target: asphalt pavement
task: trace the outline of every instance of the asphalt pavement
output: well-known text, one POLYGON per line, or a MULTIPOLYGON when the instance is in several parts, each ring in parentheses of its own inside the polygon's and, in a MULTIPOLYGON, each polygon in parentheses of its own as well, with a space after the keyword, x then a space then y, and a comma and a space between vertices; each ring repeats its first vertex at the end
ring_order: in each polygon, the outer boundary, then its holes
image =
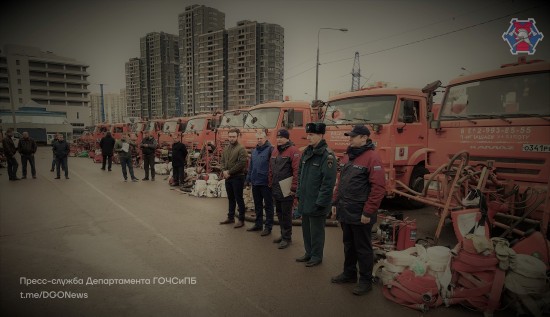
MULTIPOLYGON (((100 164, 94 164, 91 159, 69 157, 69 179, 54 179, 56 173, 50 172, 51 150, 42 146, 36 156, 38 177, 13 182, 8 180, 6 168, 0 169, 0 308, 3 316, 361 316, 421 316, 421 312, 406 308, 384 299, 379 285, 366 295, 360 297, 352 294, 353 285, 333 285, 329 278, 340 273, 343 265, 343 251, 340 227, 327 227, 324 261, 320 266, 309 268, 294 260, 304 254, 301 227, 293 227, 293 244, 288 248, 280 251, 272 241, 280 228, 276 225, 271 236, 261 237, 258 232, 246 232, 249 223, 239 229, 217 223, 227 217, 227 198, 198 198, 170 189, 164 175, 158 175, 155 181, 123 182, 120 165, 113 165, 113 172, 100 170, 100 164)), ((418 221, 418 237, 433 236, 438 220, 431 207, 406 212, 405 216, 418 221)), ((436 308, 423 315, 454 317, 481 315, 460 306, 436 308)), ((453 243, 452 226, 445 226, 440 242, 444 245, 453 243)), ((136 176, 141 180, 144 176, 143 169, 135 169, 136 176)))

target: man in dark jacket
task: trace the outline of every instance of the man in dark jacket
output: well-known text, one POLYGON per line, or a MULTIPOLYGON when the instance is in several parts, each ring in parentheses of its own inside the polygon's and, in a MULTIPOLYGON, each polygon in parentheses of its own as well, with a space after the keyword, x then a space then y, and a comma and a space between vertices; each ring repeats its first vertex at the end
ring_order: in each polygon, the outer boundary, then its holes
POLYGON ((247 175, 245 182, 246 186, 252 185, 252 191, 256 216, 254 225, 246 231, 262 231, 260 236, 266 236, 271 234, 274 219, 273 202, 271 188, 269 184, 269 164, 271 155, 273 148, 269 141, 266 139, 266 135, 264 131, 256 133, 257 141, 257 146, 252 152, 247 175), (263 229, 263 215, 264 205, 266 214, 265 227, 263 229))
POLYGON ((334 283, 355 283, 357 279, 357 263, 359 267, 360 278, 357 285, 353 290, 354 295, 364 295, 372 289, 373 254, 371 239, 371 229, 377 218, 377 211, 385 194, 385 174, 379 154, 374 150, 375 146, 369 138, 370 132, 366 126, 356 125, 351 132, 345 133, 350 139, 350 144, 340 164, 341 168, 338 185, 333 197, 332 213, 339 220, 343 233, 344 253, 345 257, 344 264, 344 272, 330 279, 334 283))
POLYGON ((301 158, 301 165, 299 170, 297 195, 298 201, 298 210, 302 216, 302 225, 305 253, 302 257, 296 259, 297 262, 306 262, 307 267, 317 266, 322 263, 325 237, 325 220, 330 211, 333 190, 336 178, 336 158, 333 151, 329 149, 327 144, 323 137, 326 127, 324 123, 307 123, 306 128, 307 137, 309 144, 301 158))
POLYGON ((145 174, 144 181, 149 180, 149 169, 151 172, 151 181, 155 181, 155 153, 157 146, 157 140, 152 136, 151 136, 149 131, 145 131, 143 139, 140 147, 141 147, 144 166, 145 174))
POLYGON ((13 135, 13 128, 7 129, 5 137, 2 140, 3 150, 7 160, 7 165, 9 180, 14 181, 19 180, 16 174, 17 174, 18 164, 15 156, 17 149, 12 139, 13 135))
POLYGON ((54 172, 54 170, 56 166, 56 157, 54 151, 54 146, 56 142, 57 144, 58 138, 58 134, 55 134, 54 138, 51 143, 52 149, 52 157, 53 155, 51 166, 51 172, 54 172))
POLYGON ((100 140, 100 146, 102 153, 102 165, 101 170, 105 170, 106 162, 108 159, 108 171, 111 171, 112 161, 113 151, 115 143, 115 139, 114 139, 109 131, 107 131, 105 136, 100 140))
POLYGON ((174 138, 174 143, 172 146, 172 156, 173 178, 173 182, 172 186, 183 186, 185 178, 185 173, 186 159, 188 152, 185 144, 182 143, 179 136, 174 138))
POLYGON ((280 237, 272 241, 279 244, 278 249, 284 249, 288 247, 292 240, 292 209, 298 181, 298 171, 300 163, 300 159, 301 153, 297 147, 289 140, 289 132, 285 129, 280 129, 277 133, 277 147, 273 152, 271 156, 269 182, 271 186, 281 233, 280 237), (283 192, 280 181, 286 186, 290 179, 290 191, 283 192))
POLYGON ((246 168, 248 155, 245 149, 238 141, 239 130, 235 128, 228 131, 228 135, 229 143, 222 153, 221 161, 222 175, 225 180, 225 185, 229 203, 227 219, 219 223, 222 224, 226 224, 235 223, 235 213, 236 205, 238 205, 239 210, 238 221, 233 228, 240 228, 244 226, 245 214, 245 205, 243 195, 246 168))
POLYGON ((60 179, 60 167, 62 166, 65 173, 65 178, 69 180, 68 171, 68 156, 70 149, 69 144, 64 140, 64 136, 61 134, 58 135, 58 140, 53 146, 53 151, 56 158, 56 169, 57 175, 54 179, 60 179))
POLYGON ((37 146, 35 141, 31 138, 29 136, 28 132, 23 132, 20 140, 18 144, 18 151, 21 155, 22 173, 22 179, 26 179, 27 171, 27 160, 31 167, 32 179, 36 179, 35 159, 34 156, 37 150, 37 146))

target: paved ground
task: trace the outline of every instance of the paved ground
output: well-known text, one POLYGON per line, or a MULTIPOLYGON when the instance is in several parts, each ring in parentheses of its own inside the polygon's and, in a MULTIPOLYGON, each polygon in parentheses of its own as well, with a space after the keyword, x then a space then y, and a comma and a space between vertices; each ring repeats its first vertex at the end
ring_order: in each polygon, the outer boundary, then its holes
MULTIPOLYGON (((261 237, 256 233, 217 224, 226 217, 226 198, 196 198, 171 190, 159 176, 156 182, 123 183, 119 164, 113 166, 113 172, 102 171, 90 159, 69 158, 70 180, 56 180, 50 171, 51 153, 48 148, 40 148, 37 157, 38 178, 9 183, 6 169, 0 169, 0 257, 1 312, 5 316, 41 315, 50 316, 76 315, 83 316, 151 316, 263 316, 346 316, 361 315, 382 316, 418 316, 422 313, 391 303, 382 296, 379 286, 366 296, 358 297, 351 293, 352 285, 332 285, 329 278, 341 271, 343 258, 340 228, 327 227, 324 263, 318 267, 307 268, 293 260, 304 253, 300 227, 294 227, 294 243, 287 250, 278 250, 271 240, 276 236, 261 237), (109 279, 135 279, 152 284, 103 285, 109 279), (58 285, 63 281, 75 278, 84 284, 58 285), (50 298, 32 299, 39 294, 50 298)), ((407 212, 408 217, 419 219, 419 237, 434 235, 437 219, 430 208, 407 212)), ((460 306, 448 308, 442 307, 426 313, 432 316, 469 316, 480 315, 460 306)), ((452 228, 446 227, 441 240, 443 244, 452 244, 452 228)), ((145 173, 138 168, 135 175, 141 179, 145 173)))

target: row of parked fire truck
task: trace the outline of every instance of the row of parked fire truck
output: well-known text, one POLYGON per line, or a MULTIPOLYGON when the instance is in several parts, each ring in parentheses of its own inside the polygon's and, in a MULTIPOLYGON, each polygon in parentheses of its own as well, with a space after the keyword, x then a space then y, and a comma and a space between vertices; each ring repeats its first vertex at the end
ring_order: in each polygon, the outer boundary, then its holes
POLYGON ((288 129, 292 141, 300 148, 307 147, 305 125, 309 122, 323 121, 327 126, 325 140, 340 158, 348 147, 348 137, 343 135, 357 124, 367 125, 372 131, 371 138, 376 145, 385 165, 388 197, 397 197, 407 207, 418 207, 425 204, 436 206, 444 215, 455 210, 470 208, 465 199, 475 189, 490 203, 484 208, 494 225, 521 235, 528 230, 521 219, 535 219, 528 223, 546 234, 550 212, 550 69, 550 63, 536 60, 528 61, 521 57, 516 63, 503 65, 499 69, 455 78, 445 87, 438 81, 421 88, 408 89, 386 88, 363 89, 334 96, 327 101, 277 101, 219 113, 167 119, 155 119, 136 123, 98 124, 93 131, 83 136, 79 142, 95 147, 107 130, 117 139, 123 133, 129 133, 136 142, 140 142, 144 131, 149 131, 158 139, 159 151, 169 151, 175 139, 179 138, 191 151, 190 162, 207 171, 215 171, 230 128, 240 128, 241 142, 249 151, 256 146, 256 132, 264 131, 272 144, 276 144, 276 131, 283 127, 288 129), (433 97, 444 89, 441 104, 434 105, 433 97))

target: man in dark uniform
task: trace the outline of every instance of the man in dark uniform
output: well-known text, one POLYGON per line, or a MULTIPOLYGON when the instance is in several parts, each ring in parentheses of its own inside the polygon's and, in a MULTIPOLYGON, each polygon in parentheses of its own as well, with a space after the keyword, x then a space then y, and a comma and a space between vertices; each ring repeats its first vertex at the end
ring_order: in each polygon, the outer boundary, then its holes
POLYGON ((108 161, 108 171, 111 171, 113 151, 115 143, 115 139, 112 137, 111 132, 107 131, 105 135, 100 141, 100 146, 102 154, 102 165, 101 170, 105 170, 106 165, 106 161, 108 161))
POLYGON ((142 180, 146 181, 149 180, 149 169, 151 173, 151 181, 155 181, 155 154, 157 146, 157 140, 151 135, 149 131, 144 131, 144 137, 141 144, 142 154, 145 172, 145 176, 142 180))
POLYGON ((185 178, 184 175, 185 175, 184 170, 185 172, 186 159, 188 152, 185 144, 181 143, 180 136, 176 136, 174 139, 174 143, 172 146, 172 156, 173 178, 173 182, 172 186, 183 186, 185 178))
POLYGON ((354 295, 364 295, 372 289, 373 254, 371 240, 371 229, 377 218, 377 211, 385 194, 385 174, 379 154, 374 150, 375 146, 369 138, 370 132, 368 128, 362 125, 356 125, 351 132, 345 133, 350 139, 350 144, 340 164, 341 168, 337 189, 334 194, 332 211, 333 215, 337 217, 343 232, 344 256, 344 272, 331 279, 332 283, 355 283, 357 279, 357 264, 358 264, 360 277, 357 285, 353 290, 354 295))
POLYGON ((329 149, 326 142, 323 138, 326 127, 324 123, 307 123, 306 128, 307 138, 309 141, 309 145, 305 150, 302 156, 299 170, 297 195, 298 199, 298 207, 299 211, 302 216, 302 225, 305 253, 302 257, 296 259, 297 262, 306 262, 307 267, 317 266, 322 263, 325 238, 325 219, 330 212, 333 190, 336 178, 336 159, 333 151, 329 149))
POLYGON ((68 155, 70 151, 69 144, 64 140, 64 136, 61 134, 58 135, 58 140, 53 146, 53 151, 56 158, 56 171, 57 175, 54 179, 60 179, 60 167, 64 169, 66 179, 69 179, 68 172, 68 155))
POLYGON ((22 173, 22 179, 26 179, 27 171, 27 162, 29 162, 31 169, 31 174, 33 179, 37 178, 36 177, 35 159, 34 155, 37 150, 37 145, 35 141, 31 138, 29 136, 28 132, 23 132, 20 140, 18 144, 18 151, 21 155, 22 173))
POLYGON ((15 156, 17 149, 12 139, 13 135, 13 128, 8 128, 5 136, 2 141, 3 149, 5 157, 6 155, 9 180, 12 181, 21 180, 17 176, 18 163, 15 156))
POLYGON ((276 209, 277 216, 279 221, 281 236, 272 242, 278 243, 278 249, 286 249, 290 244, 292 240, 292 209, 298 182, 298 171, 300 163, 301 152, 289 139, 289 132, 285 129, 280 129, 277 133, 277 146, 274 150, 271 156, 270 172, 269 177, 276 209), (284 182, 290 178, 291 179, 290 192, 283 193, 280 183, 282 181, 284 182))

